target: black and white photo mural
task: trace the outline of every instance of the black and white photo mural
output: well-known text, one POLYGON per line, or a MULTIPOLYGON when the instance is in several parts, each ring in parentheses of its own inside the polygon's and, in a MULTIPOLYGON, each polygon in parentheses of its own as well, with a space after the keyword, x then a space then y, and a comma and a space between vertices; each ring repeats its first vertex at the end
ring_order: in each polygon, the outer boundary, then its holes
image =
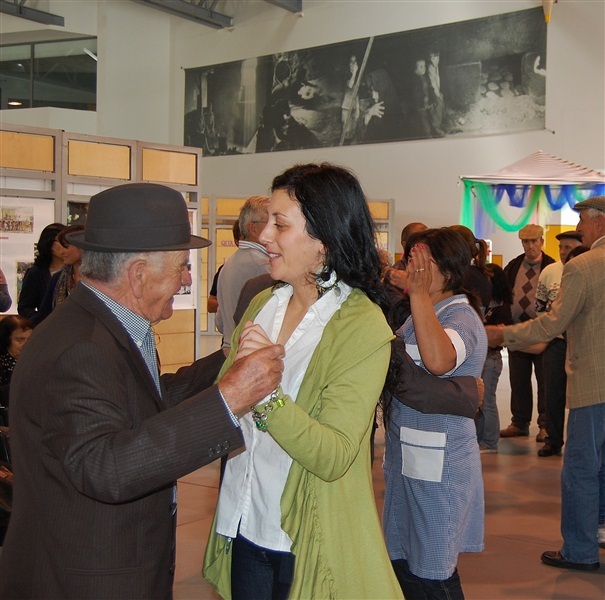
POLYGON ((186 70, 184 144, 203 148, 205 156, 225 155, 459 136, 482 136, 545 128, 546 28, 542 7, 462 22, 374 37, 186 70))

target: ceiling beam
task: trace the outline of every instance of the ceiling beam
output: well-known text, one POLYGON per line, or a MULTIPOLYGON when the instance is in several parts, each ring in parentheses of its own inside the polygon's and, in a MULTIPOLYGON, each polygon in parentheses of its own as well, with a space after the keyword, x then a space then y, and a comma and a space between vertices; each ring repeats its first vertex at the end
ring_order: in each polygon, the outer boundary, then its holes
POLYGON ((303 0, 267 0, 267 2, 294 13, 301 13, 303 10, 302 3, 303 5, 303 0))
MULTIPOLYGON (((177 16, 202 24, 219 29, 233 26, 233 18, 210 9, 208 9, 201 5, 207 3, 204 1, 198 4, 184 0, 133 0, 133 1, 150 6, 168 13, 177 16)), ((216 3, 214 1, 212 8, 216 3)))
POLYGON ((15 0, 13 3, 5 0, 0 0, 0 13, 8 14, 13 16, 48 25, 64 26, 65 22, 64 17, 46 12, 30 8, 25 5, 28 0, 15 0))

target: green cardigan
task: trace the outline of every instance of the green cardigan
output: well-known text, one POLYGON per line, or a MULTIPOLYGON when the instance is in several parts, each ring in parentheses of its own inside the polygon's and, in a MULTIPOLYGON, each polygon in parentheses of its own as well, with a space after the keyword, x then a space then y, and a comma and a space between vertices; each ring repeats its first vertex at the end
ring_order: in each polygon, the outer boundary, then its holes
MULTIPOLYGON (((290 597, 307 599, 350 598, 370 598, 391 599, 403 597, 388 556, 375 503, 370 462, 370 440, 376 406, 388 370, 392 333, 379 308, 355 288, 327 325, 311 360, 295 404, 286 396, 286 405, 268 414, 267 431, 293 459, 281 500, 282 526, 292 540, 292 552, 295 556, 295 571, 290 597)), ((217 589, 223 598, 231 598, 230 579, 231 553, 227 538, 216 533, 213 524, 204 562, 204 575, 217 589)), ((230 356, 223 368, 223 373, 235 356, 241 327, 246 320, 252 320, 269 299, 272 291, 266 290, 254 299, 233 336, 230 356)))

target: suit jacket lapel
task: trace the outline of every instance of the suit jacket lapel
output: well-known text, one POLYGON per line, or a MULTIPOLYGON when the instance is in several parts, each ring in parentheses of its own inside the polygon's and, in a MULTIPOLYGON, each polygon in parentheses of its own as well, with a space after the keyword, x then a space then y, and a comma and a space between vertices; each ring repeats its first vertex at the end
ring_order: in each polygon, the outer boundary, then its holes
MULTIPOLYGON (((68 297, 68 301, 72 301, 78 304, 85 310, 91 313, 110 333, 116 341, 125 357, 133 366, 133 370, 139 377, 153 399, 159 410, 165 409, 167 404, 158 391, 153 378, 139 349, 123 326, 110 310, 96 295, 83 285, 78 285, 72 294, 68 297)), ((165 393, 163 387, 161 392, 165 393)))

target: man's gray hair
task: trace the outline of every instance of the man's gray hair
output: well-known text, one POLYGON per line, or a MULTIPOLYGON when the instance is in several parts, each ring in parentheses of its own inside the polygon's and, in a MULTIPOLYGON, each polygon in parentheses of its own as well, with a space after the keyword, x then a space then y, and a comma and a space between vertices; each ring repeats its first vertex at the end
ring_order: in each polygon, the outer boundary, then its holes
POLYGON ((253 222, 266 222, 268 219, 268 211, 269 197, 265 196, 252 196, 246 200, 244 205, 241 210, 239 216, 239 224, 241 239, 245 240, 249 239, 248 225, 253 222))
POLYGON ((599 210, 595 208, 586 208, 581 212, 585 212, 589 220, 590 219, 591 220, 599 216, 604 216, 605 214, 604 212, 599 210))
POLYGON ((101 282, 110 284, 118 281, 131 262, 142 257, 156 267, 162 266, 165 256, 172 253, 163 251, 138 253, 128 252, 101 252, 85 250, 82 255, 82 262, 80 268, 81 275, 101 282))

